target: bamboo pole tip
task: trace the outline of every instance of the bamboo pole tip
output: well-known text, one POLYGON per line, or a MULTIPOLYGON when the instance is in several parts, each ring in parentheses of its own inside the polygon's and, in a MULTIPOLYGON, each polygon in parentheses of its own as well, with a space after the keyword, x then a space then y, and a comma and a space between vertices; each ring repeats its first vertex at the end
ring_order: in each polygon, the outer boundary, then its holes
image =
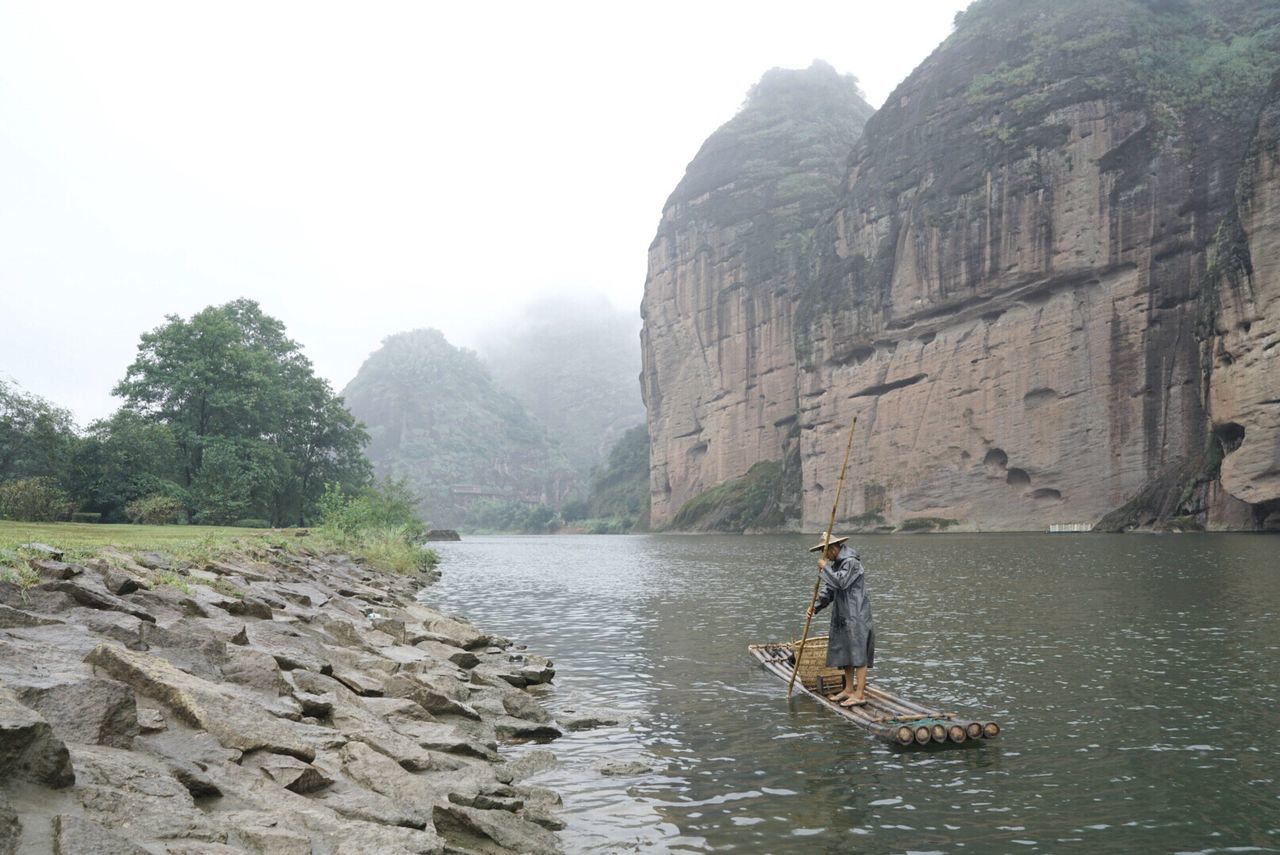
POLYGON ((983 725, 983 735, 987 738, 992 738, 998 735, 1001 730, 1000 726, 995 722, 988 722, 983 725))

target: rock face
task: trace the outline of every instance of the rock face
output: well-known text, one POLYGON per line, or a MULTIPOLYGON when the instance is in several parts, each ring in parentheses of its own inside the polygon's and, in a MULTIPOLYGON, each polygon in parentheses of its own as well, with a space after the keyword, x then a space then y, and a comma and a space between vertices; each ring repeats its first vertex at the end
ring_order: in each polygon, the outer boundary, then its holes
MULTIPOLYGON (((1120 528, 1182 519, 1190 525, 1249 528, 1268 525, 1280 475, 1276 412, 1280 375, 1274 370, 1276 245, 1274 116, 1264 110, 1268 82, 1280 66, 1280 4, 1203 0, 1171 4, 981 0, 962 15, 952 36, 895 91, 854 142, 842 193, 815 240, 814 275, 798 278, 794 302, 756 317, 755 326, 787 320, 793 334, 764 361, 783 375, 794 364, 805 528, 825 526, 851 420, 859 420, 838 519, 849 528, 1043 529, 1055 522, 1099 522, 1120 528)), ((724 349, 713 340, 701 347, 689 340, 645 360, 650 399, 669 394, 662 377, 678 377, 714 364, 724 349)), ((715 435, 726 446, 743 449, 728 469, 696 483, 709 487, 779 454, 759 441, 771 433, 762 419, 739 419, 715 435)), ((660 444, 654 431, 653 504, 689 496, 667 488, 684 439, 660 444)), ((696 318, 738 299, 726 281, 690 303, 696 318)), ((721 400, 758 392, 747 372, 721 400)), ((646 298, 662 293, 656 260, 646 298)), ((774 389, 771 401, 792 400, 774 389)))
POLYGON ((686 501, 764 460, 781 461, 795 451, 797 403, 792 321, 796 290, 808 272, 814 229, 834 206, 849 150, 872 110, 858 93, 854 79, 838 75, 830 66, 818 63, 804 71, 771 70, 752 91, 742 111, 708 138, 665 206, 657 235, 649 250, 649 270, 642 307, 642 384, 652 444, 650 474, 652 525, 668 523, 686 501))
POLYGON ((0 584, 0 835, 0 852, 360 852, 399 853, 559 851, 541 789, 509 786, 523 766, 503 762, 498 742, 556 739, 561 733, 525 685, 552 679, 552 663, 417 602, 414 595, 435 576, 395 577, 301 545, 288 551, 274 546, 199 565, 113 551, 27 588, 0 584), (105 578, 123 574, 137 583, 117 596, 101 593, 105 578), (252 598, 266 610, 237 607, 252 598))
POLYGON ((562 454, 519 402, 496 387, 485 367, 473 352, 451 346, 438 330, 424 329, 389 336, 342 392, 351 413, 366 424, 371 438, 367 453, 379 476, 405 477, 413 491, 423 499, 422 513, 438 528, 458 525, 470 504, 491 499, 558 504, 570 485, 570 470, 562 454))
POLYGON ((1215 436, 1224 451, 1220 477, 1222 491, 1248 506, 1253 523, 1263 528, 1280 528, 1280 370, 1280 78, 1271 87, 1238 182, 1238 216, 1228 221, 1220 242, 1213 285, 1217 298, 1214 335, 1206 344, 1210 378, 1209 414, 1215 436))

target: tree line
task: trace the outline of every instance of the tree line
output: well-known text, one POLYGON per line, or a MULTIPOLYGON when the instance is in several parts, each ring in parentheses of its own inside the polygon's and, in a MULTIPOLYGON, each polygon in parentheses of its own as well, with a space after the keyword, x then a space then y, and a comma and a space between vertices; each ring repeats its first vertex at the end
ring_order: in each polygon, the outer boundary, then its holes
POLYGON ((141 336, 136 358, 112 392, 125 402, 117 412, 80 430, 68 411, 0 379, 0 518, 118 522, 189 522, 203 524, 306 525, 317 514, 328 484, 353 493, 369 485, 373 472, 364 451, 369 436, 324 379, 318 377, 297 343, 287 337, 284 324, 264 313, 255 301, 242 299, 201 310, 188 320, 170 314, 163 325, 141 336))

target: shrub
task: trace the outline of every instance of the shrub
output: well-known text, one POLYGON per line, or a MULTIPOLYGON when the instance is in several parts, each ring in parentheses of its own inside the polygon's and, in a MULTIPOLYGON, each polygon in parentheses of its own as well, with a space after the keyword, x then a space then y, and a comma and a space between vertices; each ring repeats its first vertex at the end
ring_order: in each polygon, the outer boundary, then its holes
POLYGON ((36 477, 14 481, 0 485, 0 518, 31 522, 50 522, 68 519, 75 506, 68 495, 50 478, 36 477))
POLYGON ((264 519, 258 519, 248 518, 234 521, 231 526, 235 527, 261 529, 271 528, 270 522, 264 519))
POLYGON ((161 494, 153 494, 128 503, 125 507, 125 513, 130 522, 137 524, 161 525, 176 523, 181 519, 185 511, 183 503, 174 497, 161 494))
POLYGON ((71 513, 71 522, 86 523, 101 523, 102 513, 80 512, 71 513))
POLYGON ((338 546, 367 561, 375 567, 397 573, 408 573, 433 567, 439 559, 434 551, 422 547, 427 529, 414 513, 418 498, 409 491, 404 482, 387 479, 375 487, 366 488, 354 496, 346 496, 337 484, 328 484, 319 504, 322 522, 319 532, 338 546))

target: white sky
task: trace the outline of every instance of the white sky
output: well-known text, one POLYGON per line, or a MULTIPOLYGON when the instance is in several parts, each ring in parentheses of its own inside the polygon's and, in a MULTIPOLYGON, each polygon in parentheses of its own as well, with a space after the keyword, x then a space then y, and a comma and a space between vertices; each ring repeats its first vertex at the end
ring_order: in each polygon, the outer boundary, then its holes
POLYGON ((856 77, 875 106, 949 33, 954 16, 969 0, 898 0, 894 2, 644 2, 330 3, 308 2, 0 2, 0 375, 71 410, 83 424, 116 408, 109 391, 132 361, 139 336, 173 313, 185 315, 245 295, 279 318, 338 391, 387 334, 422 326, 437 326, 456 344, 474 345, 483 327, 511 323, 525 304, 541 296, 596 292, 638 315, 649 245, 665 201, 703 140, 738 109, 749 87, 770 67, 806 67, 817 57, 856 77))

